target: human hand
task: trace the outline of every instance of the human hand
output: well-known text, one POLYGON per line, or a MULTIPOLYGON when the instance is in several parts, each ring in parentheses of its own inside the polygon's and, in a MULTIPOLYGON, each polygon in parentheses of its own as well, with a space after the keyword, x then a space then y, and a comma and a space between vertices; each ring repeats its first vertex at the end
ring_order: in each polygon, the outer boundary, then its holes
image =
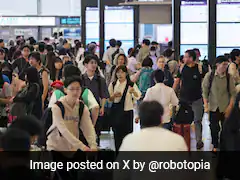
POLYGON ((116 92, 114 95, 115 98, 121 97, 123 95, 119 92, 116 92))
POLYGON ((86 146, 81 150, 85 152, 90 152, 92 150, 87 146, 86 146))
POLYGON ((132 87, 130 87, 129 92, 131 93, 135 93, 135 89, 132 87))
POLYGON ((110 65, 110 60, 107 60, 106 63, 108 65, 110 65))
POLYGON ((104 115, 104 108, 103 106, 100 110, 99 115, 102 116, 104 115))
POLYGON ((204 111, 205 113, 209 113, 209 111, 208 104, 207 104, 205 105, 204 106, 204 111))
POLYGON ((228 118, 230 115, 232 109, 231 105, 230 107, 229 105, 225 111, 224 116, 225 114, 225 118, 228 118))

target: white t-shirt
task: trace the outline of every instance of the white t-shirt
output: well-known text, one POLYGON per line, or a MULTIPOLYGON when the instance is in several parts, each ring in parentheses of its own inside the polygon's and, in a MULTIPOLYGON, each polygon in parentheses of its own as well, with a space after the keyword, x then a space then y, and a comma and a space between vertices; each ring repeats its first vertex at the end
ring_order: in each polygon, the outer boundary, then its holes
POLYGON ((148 89, 146 93, 145 97, 143 101, 156 101, 160 103, 164 108, 164 114, 162 118, 162 123, 169 123, 170 121, 170 105, 175 106, 177 106, 179 102, 179 101, 174 90, 171 88, 167 86, 162 83, 159 83, 157 84, 151 88, 148 89))
POLYGON ((138 132, 135 132, 130 134, 125 137, 123 141, 119 151, 188 151, 188 148, 185 141, 183 137, 177 134, 163 128, 159 127, 154 127, 150 128, 146 128, 142 129, 138 132))
POLYGON ((130 57, 129 59, 128 57, 128 61, 127 68, 133 73, 135 73, 137 71, 136 68, 137 63, 138 63, 135 57, 130 57))

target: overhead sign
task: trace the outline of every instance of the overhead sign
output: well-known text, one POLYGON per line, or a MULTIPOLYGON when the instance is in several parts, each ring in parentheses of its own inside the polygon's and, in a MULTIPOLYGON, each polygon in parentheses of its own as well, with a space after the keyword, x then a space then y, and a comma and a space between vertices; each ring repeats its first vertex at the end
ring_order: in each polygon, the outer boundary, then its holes
POLYGON ((56 17, 0 17, 0 26, 54 26, 56 25, 55 18, 56 17))
POLYGON ((63 25, 80 25, 80 17, 62 17, 64 18, 60 18, 60 24, 63 25))

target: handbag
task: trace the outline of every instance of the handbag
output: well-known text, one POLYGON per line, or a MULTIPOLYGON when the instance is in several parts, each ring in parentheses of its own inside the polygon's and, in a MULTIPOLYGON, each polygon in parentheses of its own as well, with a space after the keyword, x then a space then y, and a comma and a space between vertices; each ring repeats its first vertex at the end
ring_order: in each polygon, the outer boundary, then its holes
MULTIPOLYGON (((10 110, 10 114, 13 116, 17 116, 17 117, 29 114, 31 114, 34 104, 35 103, 34 100, 29 104, 24 103, 26 102, 15 102, 11 105, 10 110)), ((26 94, 28 93, 28 87, 26 87, 15 96, 19 97, 23 97, 27 95, 26 94)), ((36 83, 33 84, 37 85, 37 90, 35 100, 39 94, 40 88, 38 84, 36 83)))

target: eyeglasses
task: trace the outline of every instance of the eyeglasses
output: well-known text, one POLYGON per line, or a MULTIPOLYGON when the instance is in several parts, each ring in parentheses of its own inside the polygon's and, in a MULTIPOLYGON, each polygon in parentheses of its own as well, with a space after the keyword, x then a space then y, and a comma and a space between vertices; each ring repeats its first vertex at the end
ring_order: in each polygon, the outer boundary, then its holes
POLYGON ((77 91, 78 92, 82 90, 81 88, 75 88, 77 89, 73 88, 68 88, 68 90, 73 91, 77 91))

